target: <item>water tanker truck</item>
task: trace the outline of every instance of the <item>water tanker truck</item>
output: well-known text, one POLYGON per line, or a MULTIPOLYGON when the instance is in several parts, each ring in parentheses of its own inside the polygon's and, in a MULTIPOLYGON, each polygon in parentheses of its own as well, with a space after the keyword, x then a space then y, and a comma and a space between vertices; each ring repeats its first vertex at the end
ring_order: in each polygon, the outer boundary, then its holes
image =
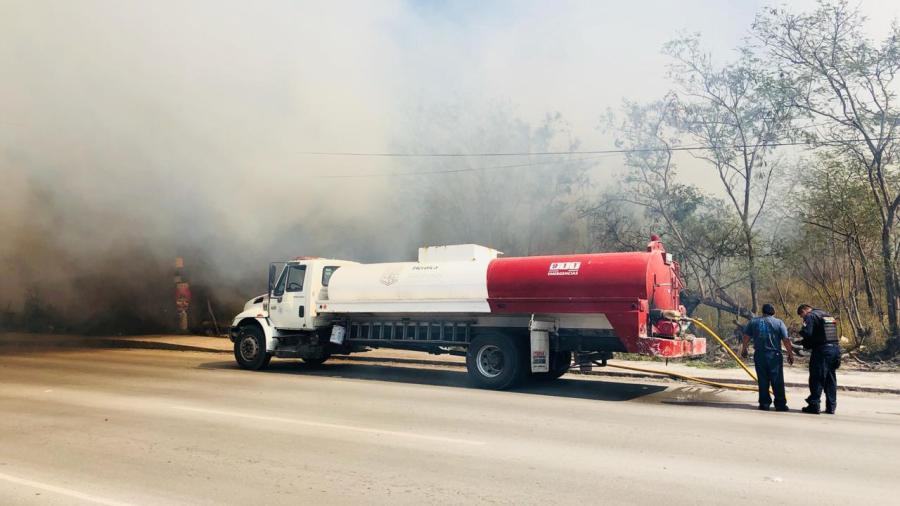
POLYGON ((265 369, 272 357, 300 359, 309 364, 320 364, 333 355, 347 355, 380 347, 465 356, 468 374, 475 386, 502 390, 528 377, 550 379, 561 377, 574 364, 584 369, 605 364, 615 351, 673 358, 705 354, 706 340, 693 336, 678 297, 681 285, 678 265, 655 235, 643 252, 632 252, 499 258, 499 251, 472 244, 420 248, 417 262, 363 264, 351 261, 311 257, 270 265, 268 293, 250 300, 233 321, 230 334, 237 363, 244 369, 265 369))

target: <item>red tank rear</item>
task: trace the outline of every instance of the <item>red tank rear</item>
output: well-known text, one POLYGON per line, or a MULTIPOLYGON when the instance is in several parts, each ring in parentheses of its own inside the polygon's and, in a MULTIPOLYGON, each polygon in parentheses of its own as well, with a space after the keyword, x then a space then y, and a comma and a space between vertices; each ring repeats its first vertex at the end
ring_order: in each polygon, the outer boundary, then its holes
MULTIPOLYGON (((678 274, 678 267, 657 237, 653 237, 645 252, 563 255, 498 259, 491 262, 487 272, 488 300, 492 313, 562 314, 571 313, 597 313, 605 315, 625 349, 630 352, 670 356, 679 356, 698 353, 691 342, 669 336, 659 339, 655 338, 650 315, 667 310, 680 311, 679 292, 682 286, 678 274)), ((705 341, 696 343, 705 347, 705 341)))

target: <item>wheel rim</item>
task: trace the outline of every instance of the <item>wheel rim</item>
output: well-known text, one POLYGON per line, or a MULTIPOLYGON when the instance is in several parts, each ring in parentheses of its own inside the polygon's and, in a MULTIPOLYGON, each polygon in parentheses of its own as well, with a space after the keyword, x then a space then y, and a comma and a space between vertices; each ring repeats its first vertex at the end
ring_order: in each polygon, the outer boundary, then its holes
POLYGON ((259 353, 259 346, 255 337, 247 336, 241 340, 240 347, 240 352, 243 359, 250 362, 256 359, 259 353))
POLYGON ((499 376, 504 371, 504 355, 501 349, 494 345, 486 345, 480 348, 476 356, 476 362, 479 373, 485 377, 492 378, 499 376))

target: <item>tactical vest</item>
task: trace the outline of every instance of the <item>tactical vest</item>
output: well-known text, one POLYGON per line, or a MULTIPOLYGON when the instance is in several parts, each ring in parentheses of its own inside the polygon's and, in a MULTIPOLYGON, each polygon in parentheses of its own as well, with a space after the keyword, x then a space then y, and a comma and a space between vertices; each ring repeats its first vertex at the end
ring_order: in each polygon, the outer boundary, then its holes
POLYGON ((833 316, 821 310, 815 309, 812 313, 817 317, 813 330, 813 342, 826 344, 838 343, 839 339, 836 320, 833 316))

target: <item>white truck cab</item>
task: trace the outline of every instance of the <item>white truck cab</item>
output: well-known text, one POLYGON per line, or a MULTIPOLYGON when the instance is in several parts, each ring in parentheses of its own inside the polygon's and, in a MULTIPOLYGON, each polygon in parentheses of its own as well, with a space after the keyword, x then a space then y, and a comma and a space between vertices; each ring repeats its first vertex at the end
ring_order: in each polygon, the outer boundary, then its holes
MULTIPOLYGON (((311 350, 300 345, 319 345, 320 337, 317 333, 324 323, 317 311, 317 301, 321 298, 327 299, 327 287, 332 274, 343 265, 357 264, 350 261, 307 257, 302 257, 283 264, 279 273, 276 264, 270 265, 269 292, 248 301, 233 321, 231 339, 236 343, 235 356, 240 364, 254 369, 264 367, 274 352, 279 356, 308 356, 311 350)), ((320 356, 325 353, 312 350, 313 356, 320 356)))

